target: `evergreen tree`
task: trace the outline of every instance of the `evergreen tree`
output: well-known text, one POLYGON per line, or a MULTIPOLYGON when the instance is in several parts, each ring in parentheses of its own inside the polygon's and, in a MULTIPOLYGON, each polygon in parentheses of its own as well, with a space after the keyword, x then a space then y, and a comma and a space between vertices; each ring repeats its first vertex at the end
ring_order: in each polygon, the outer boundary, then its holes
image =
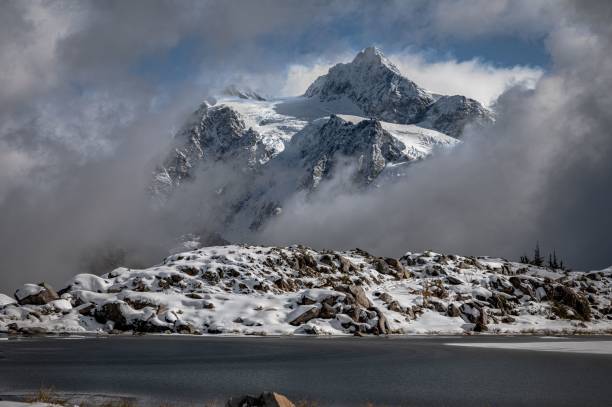
POLYGON ((552 269, 556 268, 554 264, 552 254, 549 253, 548 266, 548 267, 552 269))
POLYGON ((534 265, 539 267, 543 265, 544 261, 544 259, 542 258, 540 253, 539 242, 537 242, 536 245, 534 252, 534 257, 532 263, 534 265))

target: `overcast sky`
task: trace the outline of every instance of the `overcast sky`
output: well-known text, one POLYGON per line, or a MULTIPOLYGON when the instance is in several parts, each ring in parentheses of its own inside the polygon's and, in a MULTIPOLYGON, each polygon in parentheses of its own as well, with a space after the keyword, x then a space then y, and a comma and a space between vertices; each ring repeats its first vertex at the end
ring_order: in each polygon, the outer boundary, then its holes
POLYGON ((163 232, 142 213, 147 204, 141 191, 155 162, 187 115, 216 89, 230 83, 244 84, 270 95, 296 95, 333 63, 350 60, 359 49, 377 44, 407 76, 433 92, 468 95, 496 109, 499 120, 486 134, 473 134, 453 155, 441 155, 421 165, 403 182, 378 197, 339 196, 314 208, 296 200, 281 219, 256 238, 275 244, 303 243, 344 247, 361 246, 398 255, 407 250, 430 249, 517 257, 539 240, 548 251, 554 247, 578 268, 597 268, 612 264, 611 120, 612 100, 611 6, 602 1, 541 0, 343 1, 76 1, 0 1, 0 280, 0 290, 11 290, 20 282, 46 280, 59 284, 80 270, 83 254, 109 241, 140 242, 135 251, 146 252, 177 231, 164 221, 163 232))

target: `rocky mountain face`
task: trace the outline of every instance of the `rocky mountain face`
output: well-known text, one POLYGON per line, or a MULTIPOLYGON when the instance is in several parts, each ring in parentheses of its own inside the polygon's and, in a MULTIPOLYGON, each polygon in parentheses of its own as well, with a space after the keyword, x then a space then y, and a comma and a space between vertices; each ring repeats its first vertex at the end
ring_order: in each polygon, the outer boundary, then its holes
POLYGON ((371 47, 360 52, 351 63, 344 64, 340 63, 332 67, 327 74, 316 79, 305 92, 305 97, 317 97, 323 100, 330 100, 345 97, 356 103, 368 117, 390 122, 403 123, 416 123, 434 101, 433 96, 408 79, 402 76, 398 69, 377 48, 371 47))
POLYGON ((357 184, 367 185, 376 179, 389 163, 408 162, 409 158, 403 153, 406 147, 402 142, 383 129, 380 122, 376 120, 366 120, 356 123, 349 122, 333 114, 329 119, 315 125, 314 131, 304 131, 296 134, 291 145, 281 154, 283 158, 299 162, 306 171, 301 183, 305 187, 311 189, 316 188, 322 180, 330 176, 334 168, 341 159, 350 159, 357 163, 356 172, 354 179, 357 184))
POLYGON ((454 96, 441 96, 432 104, 428 108, 425 113, 420 119, 418 125, 427 128, 435 129, 456 138, 460 137, 465 127, 469 124, 476 126, 484 126, 492 121, 492 114, 478 102, 472 99, 457 95, 454 96))
POLYGON ((166 257, 159 265, 144 269, 118 268, 104 275, 81 274, 74 277, 66 287, 56 292, 49 285, 25 284, 12 298, 0 294, 0 332, 31 334, 74 332, 120 333, 125 332, 206 334, 270 335, 459 334, 475 332, 544 334, 551 333, 612 333, 612 269, 584 273, 545 268, 484 257, 468 257, 427 252, 406 254, 399 259, 379 257, 358 249, 347 251, 317 251, 301 246, 281 247, 231 246, 207 247, 166 257))
POLYGON ((240 88, 235 85, 230 85, 224 89, 223 94, 225 96, 233 97, 237 97, 241 99, 250 99, 260 101, 264 101, 267 99, 262 96, 256 92, 251 89, 246 89, 240 88))
POLYGON ((157 170, 151 189, 155 196, 163 198, 175 193, 180 185, 218 165, 228 166, 238 179, 227 179, 227 185, 234 185, 231 195, 222 184, 218 199, 226 199, 218 218, 223 219, 228 228, 254 230, 259 228, 272 216, 282 210, 284 202, 297 192, 317 190, 323 180, 330 179, 345 167, 352 167, 350 182, 360 188, 402 175, 406 165, 425 158, 437 148, 453 146, 467 124, 485 124, 491 120, 491 113, 476 101, 462 96, 440 96, 431 94, 400 74, 397 68, 376 48, 367 48, 358 54, 352 62, 333 66, 327 75, 319 77, 308 89, 305 96, 291 99, 266 100, 255 92, 233 86, 226 89, 223 99, 213 106, 204 102, 176 137, 174 149, 157 170), (347 103, 355 105, 361 116, 336 113, 347 103), (286 104, 292 106, 287 114, 286 104))
POLYGON ((168 193, 186 180, 194 177, 200 166, 213 165, 217 162, 222 162, 230 165, 242 172, 248 172, 269 160, 274 153, 262 140, 262 136, 251 128, 247 128, 244 121, 236 111, 224 105, 210 106, 205 102, 200 107, 192 116, 192 120, 185 125, 175 138, 175 149, 167 158, 156 174, 153 186, 154 192, 158 194, 168 193))
POLYGON ((492 114, 477 101, 463 96, 435 96, 423 89, 402 75, 394 64, 386 58, 380 50, 374 47, 369 47, 360 52, 351 63, 344 64, 340 63, 331 68, 327 74, 320 77, 307 89, 305 96, 326 101, 342 98, 347 98, 357 104, 367 116, 389 122, 405 124, 418 124, 423 127, 434 129, 455 137, 460 137, 467 123, 484 124, 492 121, 492 114))

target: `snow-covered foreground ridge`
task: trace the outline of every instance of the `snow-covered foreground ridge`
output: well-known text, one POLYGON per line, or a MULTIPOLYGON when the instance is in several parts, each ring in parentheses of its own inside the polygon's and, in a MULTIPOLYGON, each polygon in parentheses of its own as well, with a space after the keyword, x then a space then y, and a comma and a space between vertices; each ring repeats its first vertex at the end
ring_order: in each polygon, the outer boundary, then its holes
POLYGON ((377 257, 359 249, 348 251, 316 251, 299 245, 286 248, 230 245, 204 248, 167 257, 161 264, 142 270, 119 268, 101 276, 82 274, 75 276, 64 289, 57 292, 45 284, 26 284, 14 294, 15 299, 0 294, 0 331, 12 333, 77 332, 101 332, 118 333, 124 331, 159 333, 260 335, 326 334, 459 334, 472 332, 509 333, 612 333, 612 269, 584 273, 553 270, 484 257, 466 257, 433 253, 408 253, 399 259, 377 257))

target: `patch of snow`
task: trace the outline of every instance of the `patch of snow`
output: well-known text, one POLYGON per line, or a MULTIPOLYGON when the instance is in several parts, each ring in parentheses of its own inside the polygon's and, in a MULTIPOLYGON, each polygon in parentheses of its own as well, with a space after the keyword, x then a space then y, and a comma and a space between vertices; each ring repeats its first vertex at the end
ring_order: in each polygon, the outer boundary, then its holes
POLYGON ((15 299, 4 294, 0 293, 0 307, 16 303, 16 301, 15 299))

